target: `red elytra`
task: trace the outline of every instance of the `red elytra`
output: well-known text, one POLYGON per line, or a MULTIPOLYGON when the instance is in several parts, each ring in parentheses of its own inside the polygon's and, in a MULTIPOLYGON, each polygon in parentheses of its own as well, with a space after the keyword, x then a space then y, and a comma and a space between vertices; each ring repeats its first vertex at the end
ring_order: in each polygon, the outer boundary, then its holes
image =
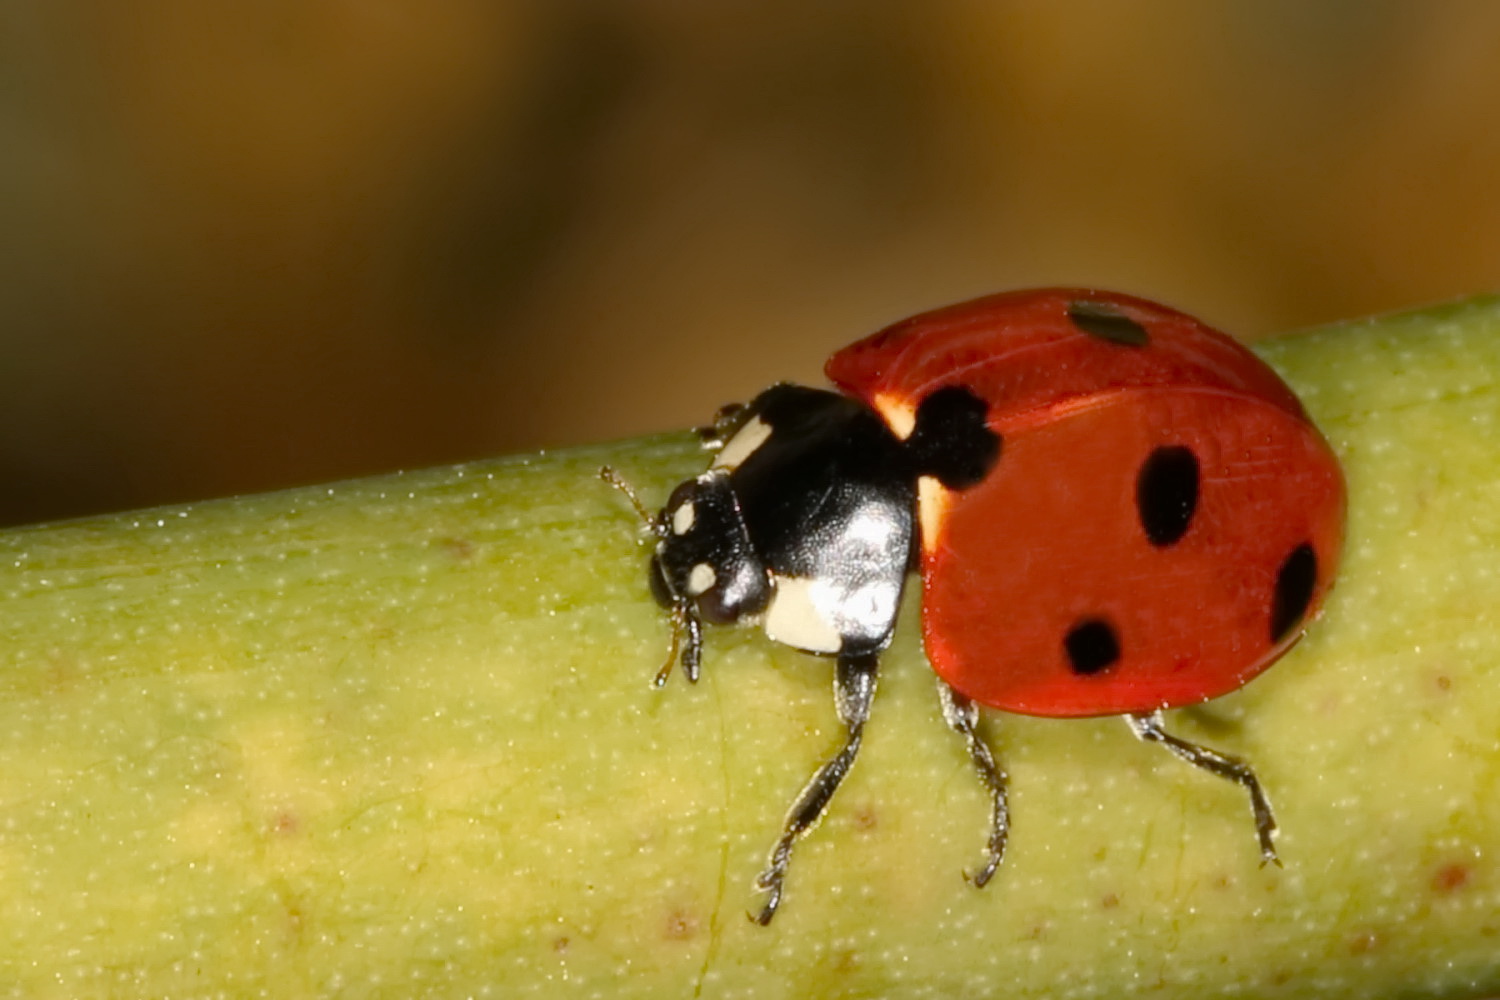
POLYGON ((830 380, 875 408, 900 436, 910 433, 918 401, 945 385, 963 384, 989 403, 988 427, 1002 436, 1001 458, 983 482, 958 492, 924 478, 920 502, 924 639, 933 668, 955 690, 984 705, 1022 714, 1068 717, 1137 713, 1201 702, 1238 689, 1282 656, 1320 608, 1335 575, 1342 542, 1346 490, 1337 460, 1290 390, 1270 368, 1240 343, 1184 314, 1138 298, 1086 289, 1045 289, 996 295, 912 317, 837 352, 825 367, 830 380), (1197 461, 1192 497, 1173 498, 1171 474, 1164 476, 1168 498, 1191 516, 1180 537, 1152 538, 1143 509, 1151 458, 1186 455, 1197 461), (1081 643, 1089 669, 1081 672, 1073 641, 1081 643))

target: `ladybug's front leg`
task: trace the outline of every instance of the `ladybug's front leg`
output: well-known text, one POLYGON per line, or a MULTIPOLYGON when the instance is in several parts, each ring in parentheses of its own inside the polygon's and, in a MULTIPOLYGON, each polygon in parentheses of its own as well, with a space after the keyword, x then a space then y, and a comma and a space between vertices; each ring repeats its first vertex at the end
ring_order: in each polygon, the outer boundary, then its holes
POLYGON ((868 719, 876 685, 878 658, 874 653, 856 656, 839 655, 835 679, 835 697, 838 715, 848 728, 844 746, 815 772, 788 812, 783 833, 770 853, 768 865, 756 880, 757 887, 770 893, 766 902, 755 921, 766 926, 773 918, 780 903, 792 848, 796 841, 817 823, 854 762, 861 744, 863 727, 868 719))
POLYGON ((977 888, 982 888, 992 878, 1002 861, 1007 841, 1009 821, 1006 773, 998 767, 988 746, 977 732, 978 708, 975 703, 940 680, 938 684, 944 718, 950 727, 964 737, 968 753, 991 798, 992 818, 990 835, 987 845, 988 858, 984 866, 976 873, 965 873, 965 877, 977 888))
POLYGON ((1143 714, 1130 714, 1125 717, 1135 735, 1144 741, 1158 743, 1180 758, 1202 769, 1243 786, 1249 792, 1262 858, 1262 864, 1271 863, 1281 866, 1273 842, 1278 828, 1269 801, 1249 764, 1238 758, 1181 739, 1164 732, 1160 711, 1143 714))
POLYGON ((665 685, 675 664, 680 660, 685 676, 690 683, 696 683, 700 675, 702 648, 702 625, 690 602, 677 600, 672 602, 669 617, 671 637, 668 653, 662 666, 654 677, 653 686, 659 689, 665 685))

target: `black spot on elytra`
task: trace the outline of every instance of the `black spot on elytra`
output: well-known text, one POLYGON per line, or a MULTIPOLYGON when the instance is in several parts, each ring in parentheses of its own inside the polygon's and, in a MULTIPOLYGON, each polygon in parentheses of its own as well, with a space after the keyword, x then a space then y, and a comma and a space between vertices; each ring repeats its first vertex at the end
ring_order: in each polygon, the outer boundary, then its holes
POLYGON ((1176 445, 1155 448, 1142 465, 1137 479, 1136 500, 1139 519, 1149 542, 1157 548, 1169 547, 1182 539, 1190 527, 1198 502, 1200 482, 1200 469, 1198 461, 1192 450, 1184 446, 1176 445))
POLYGON ((1071 669, 1077 674, 1087 676, 1100 673, 1116 663, 1120 657, 1119 639, 1112 625, 1101 619, 1094 618, 1080 621, 1065 636, 1064 645, 1071 669))
POLYGON ((961 490, 975 485, 987 475, 999 458, 1002 445, 1001 437, 985 425, 988 405, 967 386, 951 385, 937 390, 925 397, 918 406, 914 430, 906 442, 906 448, 918 474, 935 476, 947 489, 961 490))
POLYGON ((1293 550, 1283 562, 1278 572, 1272 602, 1270 622, 1270 637, 1273 644, 1281 642, 1303 619, 1311 602, 1317 578, 1317 558, 1311 543, 1304 542, 1293 550))
POLYGON ((1135 347, 1145 347, 1150 340, 1146 327, 1109 304, 1086 300, 1078 300, 1069 303, 1067 313, 1070 320, 1081 332, 1116 345, 1135 347))

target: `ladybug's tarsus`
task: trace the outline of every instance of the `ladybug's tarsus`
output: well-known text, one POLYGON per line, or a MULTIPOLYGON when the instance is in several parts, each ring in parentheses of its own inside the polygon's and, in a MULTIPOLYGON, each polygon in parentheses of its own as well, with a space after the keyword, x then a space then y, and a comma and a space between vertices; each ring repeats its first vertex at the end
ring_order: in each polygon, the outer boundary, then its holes
POLYGON ((759 914, 752 919, 763 926, 769 924, 781 903, 784 882, 794 844, 817 823, 825 812, 833 796, 853 765, 862 741, 863 728, 869 717, 877 680, 878 658, 872 655, 839 656, 835 678, 835 700, 839 717, 848 729, 844 745, 814 773, 788 812, 782 834, 770 853, 767 866, 756 879, 756 887, 767 892, 768 897, 759 914))
POLYGON ((965 872, 965 879, 978 888, 982 888, 989 882, 1002 862, 1008 837, 1009 821, 1006 774, 997 764, 990 749, 976 730, 979 718, 978 705, 940 680, 938 686, 944 719, 950 727, 964 737, 969 756, 990 795, 992 817, 986 863, 976 872, 965 872))
POLYGON ((670 609, 669 620, 671 635, 668 652, 663 664, 653 678, 653 687, 658 688, 664 687, 676 663, 681 661, 684 675, 690 683, 696 683, 699 677, 701 662, 702 632, 701 622, 686 602, 675 602, 670 609))
POLYGON ((1250 765, 1245 760, 1178 738, 1164 731, 1161 711, 1142 714, 1129 714, 1125 717, 1135 735, 1143 741, 1158 743, 1181 759, 1213 774, 1242 785, 1249 794, 1261 853, 1261 866, 1269 863, 1281 866, 1274 844, 1277 826, 1270 803, 1250 765))
MULTIPOLYGON (((702 625, 700 619, 687 608, 682 617, 685 639, 681 660, 684 674, 690 683, 696 683, 700 675, 702 640, 702 625)), ((665 677, 661 677, 661 683, 665 683, 665 677)))

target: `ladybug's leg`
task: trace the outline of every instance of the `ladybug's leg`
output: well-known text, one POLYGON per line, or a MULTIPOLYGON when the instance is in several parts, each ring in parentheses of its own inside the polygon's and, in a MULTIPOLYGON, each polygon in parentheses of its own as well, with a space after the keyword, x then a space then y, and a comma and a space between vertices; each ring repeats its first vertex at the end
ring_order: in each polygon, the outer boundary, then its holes
POLYGON ((695 429, 706 449, 718 450, 735 434, 746 421, 748 408, 745 404, 736 402, 723 405, 715 413, 712 424, 695 429))
POLYGON ((1180 758, 1195 766, 1242 785, 1249 792, 1263 863, 1280 864, 1274 845, 1277 826, 1269 801, 1249 764, 1238 758, 1174 737, 1164 731, 1160 711, 1146 714, 1130 714, 1125 717, 1135 735, 1144 741, 1158 743, 1180 758))
POLYGON ((878 657, 872 653, 858 656, 840 655, 836 666, 835 697, 838 715, 848 728, 844 746, 815 772, 788 812, 783 832, 769 855, 768 867, 757 878, 756 887, 769 893, 764 907, 754 919, 761 925, 769 924, 781 901, 783 886, 793 846, 824 814, 834 794, 852 766, 861 744, 863 727, 868 719, 876 684, 878 657))
POLYGON ((992 808, 991 830, 987 846, 988 858, 984 866, 976 873, 965 872, 965 876, 977 889, 985 886, 995 873, 1002 861, 1007 841, 1009 821, 1006 773, 997 766, 991 751, 977 731, 978 707, 972 700, 957 692, 944 682, 938 681, 939 693, 945 722, 964 738, 969 755, 990 795, 992 808))
POLYGON ((680 658, 685 676, 690 683, 696 683, 700 675, 702 640, 702 622, 687 601, 677 601, 672 604, 670 612, 671 638, 668 653, 662 666, 654 677, 653 686, 660 688, 665 685, 675 664, 680 658))
POLYGON ((685 675, 690 683, 696 683, 700 675, 702 640, 702 626, 699 617, 689 609, 684 614, 685 641, 681 660, 685 675))

